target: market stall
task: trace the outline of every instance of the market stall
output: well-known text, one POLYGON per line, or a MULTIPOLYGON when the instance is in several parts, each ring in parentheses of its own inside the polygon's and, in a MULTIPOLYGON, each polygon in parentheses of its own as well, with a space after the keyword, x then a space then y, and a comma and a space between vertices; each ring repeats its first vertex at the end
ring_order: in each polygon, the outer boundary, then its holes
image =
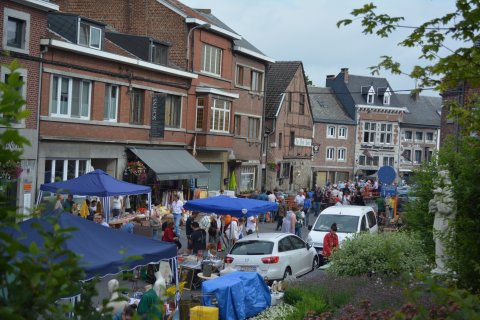
MULTIPOLYGON (((40 232, 51 232, 57 222, 62 229, 71 229, 69 236, 62 244, 63 248, 80 256, 79 265, 85 272, 85 282, 97 276, 101 277, 118 274, 123 271, 132 270, 140 266, 145 266, 151 264, 157 264, 164 260, 168 261, 175 276, 174 278, 178 289, 177 260, 177 249, 174 243, 162 242, 108 228, 65 212, 58 210, 44 214, 39 218, 32 218, 19 223, 18 229, 10 229, 6 231, 28 247, 34 242, 38 248, 44 247, 44 238, 40 232)), ((56 261, 60 261, 65 257, 60 256, 52 258, 56 261)), ((23 254, 19 254, 17 258, 22 260, 23 254)), ((77 301, 78 297, 72 297, 72 301, 77 301)), ((178 294, 177 301, 178 306, 178 294)))
POLYGON ((192 200, 185 203, 183 207, 187 210, 198 211, 208 213, 213 213, 221 215, 230 215, 236 217, 248 217, 258 215, 270 211, 275 211, 278 207, 278 203, 274 202, 242 198, 233 198, 226 196, 217 196, 215 197, 192 200))
POLYGON ((44 191, 45 192, 68 194, 83 196, 96 196, 101 198, 105 214, 106 221, 109 222, 110 202, 110 197, 126 195, 133 195, 148 194, 148 214, 151 214, 151 188, 147 186, 139 185, 117 180, 101 170, 97 169, 79 177, 65 181, 43 184, 40 187, 40 191, 37 200, 37 206, 40 202, 44 191))

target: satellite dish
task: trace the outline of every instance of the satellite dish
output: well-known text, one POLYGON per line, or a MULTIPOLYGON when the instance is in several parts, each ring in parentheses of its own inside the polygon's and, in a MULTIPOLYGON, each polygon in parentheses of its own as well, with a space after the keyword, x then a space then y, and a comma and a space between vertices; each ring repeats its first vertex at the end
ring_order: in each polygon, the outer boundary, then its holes
POLYGON ((378 171, 378 178, 382 183, 387 184, 392 184, 394 181, 396 177, 396 173, 394 168, 390 166, 382 166, 378 171))

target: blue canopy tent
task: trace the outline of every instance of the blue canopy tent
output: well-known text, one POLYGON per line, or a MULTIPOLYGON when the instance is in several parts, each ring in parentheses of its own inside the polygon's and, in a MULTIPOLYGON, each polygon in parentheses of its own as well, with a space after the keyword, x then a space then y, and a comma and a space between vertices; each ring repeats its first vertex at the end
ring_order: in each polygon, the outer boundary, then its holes
POLYGON ((43 215, 41 218, 32 218, 19 223, 19 229, 7 231, 27 246, 34 242, 39 248, 44 247, 43 238, 34 226, 39 224, 46 232, 53 230, 52 220, 47 218, 51 216, 58 219, 58 224, 63 228, 76 228, 70 234, 69 238, 62 244, 64 248, 80 255, 80 265, 85 271, 85 280, 98 276, 102 277, 111 274, 116 274, 123 270, 131 270, 138 266, 154 263, 167 259, 176 259, 177 251, 176 244, 163 242, 105 227, 77 216, 58 210, 43 215), (137 256, 141 259, 132 260, 127 258, 137 256))
POLYGON ((70 180, 44 184, 40 185, 40 192, 37 201, 37 206, 40 202, 43 191, 55 193, 59 193, 86 196, 97 196, 102 198, 103 206, 105 210, 105 216, 108 223, 109 217, 110 196, 149 194, 148 195, 148 209, 151 213, 151 188, 148 186, 134 184, 118 180, 112 177, 100 169, 97 169, 86 174, 70 180))
MULTIPOLYGON (((97 276, 103 277, 112 274, 116 274, 124 270, 129 270, 152 263, 157 263, 163 260, 169 260, 174 273, 178 293, 177 254, 176 244, 166 242, 162 242, 148 238, 139 236, 108 228, 101 225, 59 210, 46 213, 41 217, 28 219, 18 224, 18 229, 4 229, 5 232, 16 238, 23 244, 27 246, 34 243, 41 249, 44 245, 44 239, 38 231, 48 232, 53 230, 53 222, 57 223, 63 228, 74 228, 69 237, 61 246, 80 256, 79 266, 85 270, 85 281, 97 276), (57 218, 52 220, 47 217, 57 218), (39 230, 36 226, 40 226, 39 230)), ((80 299, 80 295, 62 299, 74 304, 80 299)), ((54 261, 61 261, 62 256, 54 257, 54 261)), ((21 260, 22 255, 16 257, 21 260)), ((177 305, 179 299, 177 294, 177 305)))
POLYGON ((233 198, 226 196, 215 196, 217 197, 206 198, 187 201, 184 205, 184 208, 188 210, 197 211, 208 213, 213 213, 221 215, 230 215, 236 217, 249 217, 265 213, 269 211, 274 211, 278 209, 278 204, 274 202, 250 199, 242 198, 233 198))

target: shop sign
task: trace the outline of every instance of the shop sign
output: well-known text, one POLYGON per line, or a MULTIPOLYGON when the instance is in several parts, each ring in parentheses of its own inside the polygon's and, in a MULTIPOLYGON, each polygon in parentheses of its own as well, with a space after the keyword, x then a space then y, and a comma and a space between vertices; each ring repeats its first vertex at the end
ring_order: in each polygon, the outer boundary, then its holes
POLYGON ((312 145, 312 139, 302 138, 295 138, 294 144, 296 145, 294 146, 298 146, 311 147, 312 145))

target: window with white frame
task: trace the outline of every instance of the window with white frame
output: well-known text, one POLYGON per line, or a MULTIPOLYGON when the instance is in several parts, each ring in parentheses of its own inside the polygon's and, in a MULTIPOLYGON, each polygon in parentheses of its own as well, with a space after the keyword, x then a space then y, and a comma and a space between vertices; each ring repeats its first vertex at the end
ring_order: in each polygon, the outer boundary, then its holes
POLYGON ((386 156, 384 156, 383 159, 383 166, 389 166, 393 167, 394 165, 394 157, 386 156))
POLYGON ((259 140, 260 118, 250 117, 248 119, 248 139, 253 140, 259 140))
POLYGON ((366 163, 366 156, 362 155, 360 155, 359 158, 359 165, 365 165, 366 163))
POLYGON ((341 139, 347 139, 347 127, 339 127, 338 130, 338 138, 341 139))
POLYGON ((176 95, 168 95, 166 96, 165 105, 165 126, 171 128, 180 128, 181 126, 181 97, 176 95))
POLYGON ((230 129, 230 119, 231 101, 223 100, 216 98, 213 99, 213 104, 211 108, 211 122, 210 129, 211 131, 226 132, 228 133, 230 129))
POLYGON ((334 126, 327 126, 327 138, 335 138, 336 136, 336 127, 334 126))
POLYGON ((391 93, 389 88, 387 88, 384 94, 383 99, 383 105, 390 105, 390 101, 391 93))
POLYGON ((404 161, 411 162, 412 160, 412 151, 410 149, 405 149, 402 153, 402 157, 406 160, 404 161))
POLYGON ((408 130, 404 132, 406 133, 405 134, 404 139, 407 140, 412 140, 412 131, 408 130))
POLYGON ((433 132, 427 132, 426 135, 426 141, 431 143, 432 142, 433 142, 434 135, 433 132))
POLYGON ((240 65, 237 65, 236 68, 236 76, 235 81, 236 85, 241 86, 245 85, 244 84, 244 66, 240 65))
POLYGON ((414 163, 419 164, 421 163, 422 159, 422 151, 420 150, 415 150, 415 154, 414 163))
MULTIPOLYGON (((15 71, 18 75, 18 80, 22 82, 22 83, 18 88, 17 86, 18 93, 19 91, 25 101, 26 99, 27 101, 27 92, 26 88, 27 78, 27 70, 25 69, 16 69, 15 71)), ((11 75, 11 70, 6 66, 1 66, 1 72, 0 70, 1 75, 0 82, 7 83, 8 83, 9 80, 11 75)), ((10 118, 10 123, 14 125, 16 125, 20 124, 25 121, 23 120, 17 121, 15 118, 6 114, 0 114, 1 119, 2 118, 10 118)), ((25 106, 23 106, 22 109, 23 110, 25 106)))
POLYGON ((415 141, 419 141, 419 142, 423 141, 423 132, 415 132, 415 141))
POLYGON ((379 162, 379 156, 375 156, 371 157, 367 157, 366 161, 366 165, 371 166, 378 166, 379 162))
POLYGON ((91 25, 85 22, 81 21, 79 24, 79 28, 78 43, 80 45, 85 46, 96 49, 101 49, 102 29, 91 25))
POLYGON ((366 143, 374 143, 375 141, 376 127, 376 123, 372 122, 366 122, 364 123, 363 142, 366 143))
POLYGON ((381 123, 380 125, 379 123, 380 131, 380 143, 385 144, 391 144, 392 142, 392 128, 393 128, 392 124, 385 123, 381 123))
POLYGON ((220 76, 221 75, 222 55, 222 49, 218 48, 204 43, 203 48, 202 71, 220 76))
POLYGON ((139 89, 133 89, 130 93, 130 101, 131 105, 130 110, 130 122, 131 124, 142 125, 143 123, 143 114, 144 110, 143 103, 144 98, 143 100, 144 91, 139 89))
POLYGON ((119 95, 118 86, 107 84, 105 87, 104 113, 104 120, 107 121, 116 122, 117 120, 118 97, 119 95))
POLYGON ((85 119, 90 119, 91 89, 91 82, 82 79, 65 77, 54 75, 52 77, 50 111, 51 115, 57 117, 65 117, 85 119))
POLYGON ((242 166, 241 169, 241 175, 240 190, 242 191, 249 190, 253 190, 255 189, 255 185, 256 167, 254 166, 242 166))
POLYGON ((338 148, 337 153, 337 161, 346 161, 346 150, 347 152, 346 148, 338 148))
POLYGON ((8 8, 4 8, 3 33, 3 39, 2 43, 3 49, 11 51, 19 52, 24 53, 29 53, 30 29, 30 14, 12 9, 8 8))
POLYGON ((203 97, 198 97, 196 101, 196 129, 199 130, 204 130, 204 114, 205 98, 203 97))
POLYGON ((251 90, 257 92, 262 92, 263 90, 263 73, 255 70, 252 70, 251 73, 251 90))
POLYGON ((374 101, 375 91, 373 87, 374 86, 371 86, 368 92, 367 97, 367 104, 374 104, 374 101))
POLYGON ((44 183, 48 183, 60 181, 64 181, 78 177, 85 174, 90 170, 91 166, 90 160, 82 159, 45 159, 44 176, 44 183))
POLYGON ((326 150, 326 160, 334 160, 335 158, 335 148, 331 147, 327 147, 326 150))

